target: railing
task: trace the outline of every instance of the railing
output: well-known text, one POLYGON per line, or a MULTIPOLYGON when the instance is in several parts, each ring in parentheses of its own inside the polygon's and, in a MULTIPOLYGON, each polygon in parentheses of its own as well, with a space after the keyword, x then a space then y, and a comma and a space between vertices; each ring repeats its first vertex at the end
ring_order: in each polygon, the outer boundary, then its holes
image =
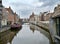
POLYGON ((6 25, 7 26, 3 26, 0 28, 0 32, 3 32, 10 29, 10 26, 6 25))
POLYGON ((60 40, 60 37, 56 35, 54 37, 59 40, 60 40))

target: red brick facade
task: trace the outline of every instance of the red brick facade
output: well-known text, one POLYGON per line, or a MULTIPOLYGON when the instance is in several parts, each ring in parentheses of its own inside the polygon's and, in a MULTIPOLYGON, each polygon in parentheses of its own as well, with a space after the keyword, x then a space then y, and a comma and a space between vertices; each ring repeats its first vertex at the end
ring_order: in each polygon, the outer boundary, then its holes
POLYGON ((9 25, 12 24, 16 23, 18 19, 18 15, 17 14, 13 12, 13 10, 9 7, 10 8, 6 8, 6 9, 8 13, 7 19, 8 17, 8 23, 9 25))

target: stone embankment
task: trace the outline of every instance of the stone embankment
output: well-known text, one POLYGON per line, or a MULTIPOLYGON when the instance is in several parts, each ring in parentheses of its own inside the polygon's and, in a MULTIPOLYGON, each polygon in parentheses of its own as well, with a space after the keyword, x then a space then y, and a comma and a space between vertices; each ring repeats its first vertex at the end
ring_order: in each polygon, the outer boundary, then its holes
POLYGON ((39 27, 45 30, 45 31, 49 32, 49 22, 44 21, 46 22, 43 21, 39 21, 41 22, 28 22, 39 27))

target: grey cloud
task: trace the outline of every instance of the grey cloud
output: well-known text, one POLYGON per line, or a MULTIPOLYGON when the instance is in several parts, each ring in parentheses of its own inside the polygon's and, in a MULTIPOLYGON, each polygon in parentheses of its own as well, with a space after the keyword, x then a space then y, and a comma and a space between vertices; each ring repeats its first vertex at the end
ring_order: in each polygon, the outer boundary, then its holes
POLYGON ((35 7, 38 9, 36 10, 45 11, 50 11, 48 10, 53 11, 55 6, 56 5, 59 3, 60 3, 60 0, 39 0, 39 2, 43 2, 44 4, 41 6, 35 7))
MULTIPOLYGON (((31 3, 29 4, 29 3, 24 3, 19 1, 19 0, 16 2, 15 1, 12 2, 12 1, 8 1, 8 3, 5 2, 5 0, 4 1, 3 3, 5 3, 5 5, 8 5, 11 6, 14 11, 16 11, 19 15, 23 17, 26 17, 30 15, 33 10, 34 12, 39 14, 39 12, 41 12, 42 11, 43 12, 43 11, 49 11, 49 10, 53 10, 53 9, 56 4, 60 3, 60 0, 40 0, 38 2, 43 2, 43 5, 42 6, 37 6, 35 7, 31 3), (34 9, 34 8, 36 8, 34 9)), ((34 0, 33 2, 37 0, 34 0)), ((7 1, 7 0, 6 0, 7 1)), ((23 1, 23 0, 22 0, 23 1)), ((29 1, 28 1, 29 2, 29 1)), ((33 3, 34 4, 34 3, 33 3)))
POLYGON ((20 13, 21 17, 26 17, 27 16, 28 17, 31 13, 33 9, 34 8, 30 5, 22 3, 17 3, 13 2, 15 3, 10 3, 11 6, 13 6, 13 8, 17 8, 15 10, 19 15, 20 13))
POLYGON ((20 17, 28 18, 31 14, 32 10, 31 9, 29 10, 25 9, 27 10, 22 9, 24 10, 20 10, 16 11, 22 16, 20 17))
POLYGON ((27 15, 31 13, 31 11, 29 10, 23 10, 20 12, 24 15, 25 13, 27 15))
POLYGON ((10 3, 10 5, 18 7, 17 6, 19 7, 20 6, 31 6, 31 5, 24 3, 16 2, 18 3, 14 2, 12 3, 10 3))
POLYGON ((58 4, 56 3, 60 1, 60 0, 39 0, 40 2, 44 2, 44 5, 41 7, 48 6, 54 6, 56 4, 58 4))

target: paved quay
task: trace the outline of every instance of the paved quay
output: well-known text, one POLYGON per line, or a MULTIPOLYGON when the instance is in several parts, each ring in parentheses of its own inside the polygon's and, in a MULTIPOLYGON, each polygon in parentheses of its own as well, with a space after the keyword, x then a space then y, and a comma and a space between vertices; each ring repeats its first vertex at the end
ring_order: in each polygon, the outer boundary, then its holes
POLYGON ((5 31, 11 28, 9 27, 2 27, 4 28, 0 28, 0 33, 5 31))
POLYGON ((39 27, 44 29, 45 31, 49 32, 49 22, 44 21, 46 22, 43 21, 39 21, 41 22, 28 22, 39 27))

